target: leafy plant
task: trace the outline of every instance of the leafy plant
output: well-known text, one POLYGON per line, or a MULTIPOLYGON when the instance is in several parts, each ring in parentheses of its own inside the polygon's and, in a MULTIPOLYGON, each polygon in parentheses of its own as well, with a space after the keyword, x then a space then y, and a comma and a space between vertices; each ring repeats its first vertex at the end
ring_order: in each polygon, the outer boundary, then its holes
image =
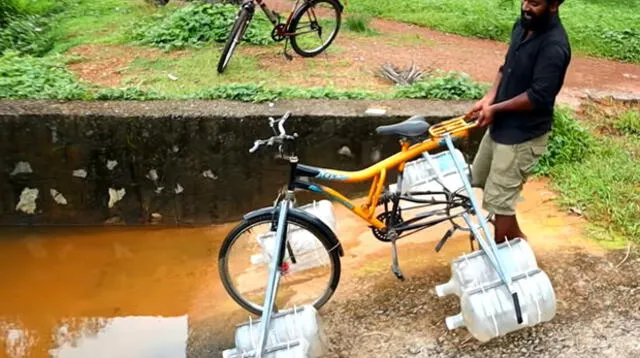
POLYGON ((0 28, 5 28, 11 20, 20 14, 19 9, 12 0, 4 0, 0 2, 0 28))
POLYGON ((478 99, 482 97, 486 91, 486 86, 473 81, 469 75, 457 72, 450 72, 440 76, 431 76, 410 85, 396 87, 395 98, 413 98, 436 99, 447 100, 478 99))
MULTIPOLYGON (((144 25, 139 27, 134 31, 133 38, 140 43, 159 47, 165 50, 179 49, 187 47, 199 47, 203 44, 213 41, 222 42, 226 40, 236 15, 237 7, 229 4, 218 4, 214 5, 198 2, 183 7, 168 15, 158 17, 144 25)), ((272 43, 271 34, 271 25, 265 17, 256 14, 252 20, 244 36, 246 42, 259 45, 266 45, 272 43)))
POLYGON ((49 25, 47 20, 41 16, 31 15, 22 15, 16 17, 4 28, 0 30, 0 55, 8 50, 14 50, 37 56, 41 56, 47 53, 53 47, 54 43, 53 38, 48 31, 49 25))
POLYGON ((534 169, 534 173, 538 175, 548 175, 552 167, 567 163, 579 163, 592 151, 595 141, 591 134, 575 120, 568 109, 561 108, 555 110, 553 125, 546 152, 542 156, 534 169))
MULTIPOLYGON (((640 29, 632 29, 628 28, 623 30, 614 30, 608 29, 602 32, 601 38, 602 42, 602 46, 606 48, 606 50, 615 54, 615 58, 625 61, 636 62, 640 62, 640 29)), ((640 16, 638 19, 640 23, 640 16)))
POLYGON ((625 134, 632 135, 640 135, 640 112, 633 110, 627 110, 619 116, 618 120, 614 124, 614 128, 620 131, 625 134))
POLYGON ((87 88, 77 82, 75 76, 66 69, 63 63, 53 58, 39 58, 20 54, 16 51, 6 51, 0 58, 0 98, 7 99, 59 99, 64 100, 89 98, 87 88))

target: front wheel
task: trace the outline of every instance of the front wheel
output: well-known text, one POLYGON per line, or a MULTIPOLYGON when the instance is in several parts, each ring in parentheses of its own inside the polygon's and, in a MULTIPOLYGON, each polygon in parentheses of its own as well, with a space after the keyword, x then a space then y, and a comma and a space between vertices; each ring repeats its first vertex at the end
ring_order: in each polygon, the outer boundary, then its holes
POLYGON ((318 55, 328 47, 334 40, 340 28, 342 7, 337 0, 309 0, 297 10, 293 17, 290 25, 288 31, 291 35, 291 45, 295 52, 304 57, 312 57, 318 55))
POLYGON ((217 72, 220 73, 224 72, 232 56, 235 49, 240 42, 251 20, 252 14, 248 8, 242 7, 239 11, 229 36, 226 42, 217 66, 217 72))
MULTIPOLYGON (((338 248, 316 225, 291 209, 287 214, 286 249, 283 262, 279 265, 281 276, 278 284, 275 305, 277 310, 309 305, 319 309, 328 301, 335 291, 339 282, 341 268, 338 248)), ((257 315, 261 315, 264 302, 272 251, 276 241, 276 226, 273 215, 269 212, 244 220, 229 233, 221 247, 218 260, 220 277, 226 290, 233 300, 246 310, 257 315)))

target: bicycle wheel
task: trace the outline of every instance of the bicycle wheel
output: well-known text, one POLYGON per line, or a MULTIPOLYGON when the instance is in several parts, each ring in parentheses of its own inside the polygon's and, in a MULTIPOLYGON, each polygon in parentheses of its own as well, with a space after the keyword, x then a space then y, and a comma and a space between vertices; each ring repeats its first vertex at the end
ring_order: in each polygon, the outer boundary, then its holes
POLYGON ((217 68, 218 73, 224 72, 231 58, 236 47, 240 42, 251 20, 252 14, 246 7, 242 7, 239 11, 238 15, 223 49, 217 68))
POLYGON ((288 32, 293 34, 291 38, 291 45, 295 52, 304 57, 312 57, 317 55, 326 49, 334 40, 340 28, 342 7, 338 1, 334 0, 311 0, 304 3, 296 12, 293 17, 289 27, 288 32))
MULTIPOLYGON (((338 247, 329 240, 317 226, 295 212, 289 211, 287 218, 287 248, 283 262, 280 268, 282 275, 279 282, 275 304, 277 311, 295 306, 312 305, 317 309, 321 308, 332 296, 339 282, 341 268, 338 247), (292 262, 291 251, 296 262, 292 262)), ((275 242, 275 227, 272 231, 273 216, 268 212, 242 222, 229 233, 221 247, 218 260, 221 279, 226 290, 233 300, 246 310, 258 316, 262 313, 269 270, 270 259, 275 242)))

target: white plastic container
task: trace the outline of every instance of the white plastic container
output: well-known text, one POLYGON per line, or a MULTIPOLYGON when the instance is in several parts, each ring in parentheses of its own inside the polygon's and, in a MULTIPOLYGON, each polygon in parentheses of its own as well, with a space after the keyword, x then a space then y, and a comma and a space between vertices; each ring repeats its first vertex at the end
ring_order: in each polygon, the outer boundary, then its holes
MULTIPOLYGON (((305 348, 302 344, 299 350, 306 353, 305 357, 319 357, 327 353, 327 339, 319 316, 317 311, 312 305, 308 305, 274 314, 271 319, 270 326, 270 330, 266 346, 271 347, 284 345, 288 342, 303 339, 309 347, 305 348)), ((246 322, 237 328, 235 336, 236 351, 241 353, 255 351, 261 334, 262 325, 260 320, 246 322)), ((278 355, 275 353, 274 357, 300 357, 300 355, 278 355)))
MULTIPOLYGON (((409 192, 443 192, 445 188, 450 192, 454 192, 463 187, 463 183, 457 171, 453 160, 448 150, 434 155, 424 152, 422 158, 414 160, 405 164, 405 168, 403 173, 402 194, 406 194, 409 192), (437 172, 441 175, 438 177, 437 172)), ((421 200, 429 200, 431 199, 441 201, 445 200, 444 195, 421 195, 417 198, 421 200)), ((406 209, 423 204, 406 201, 402 201, 400 205, 402 209, 406 209)), ((456 157, 464 163, 465 162, 463 153, 456 149, 453 152, 456 157)), ((397 184, 389 184, 390 191, 397 192, 397 184)), ((465 166, 464 171, 465 175, 469 175, 469 167, 465 166)))
MULTIPOLYGON (((453 293, 460 298, 463 291, 500 279, 489 258, 483 250, 477 250, 470 254, 465 254, 453 261, 451 265, 451 277, 449 281, 435 287, 436 293, 440 298, 453 293)), ((537 268, 537 261, 534 253, 527 241, 519 238, 497 245, 498 254, 505 266, 510 272, 512 277, 524 272, 537 268)))
MULTIPOLYGON (((284 344, 266 354, 261 356, 265 358, 302 358, 311 357, 309 350, 309 344, 306 340, 302 339, 296 344, 292 345, 286 345, 284 344)), ((241 358, 258 357, 254 352, 241 352, 234 348, 223 351, 223 358, 241 358)))
MULTIPOLYGON (((285 251, 285 262, 289 262, 289 267, 288 272, 291 273, 321 266, 328 265, 330 260, 327 250, 315 235, 307 230, 300 227, 295 227, 288 230, 288 241, 296 258, 296 264, 289 261, 289 250, 285 251)), ((335 231, 336 225, 336 220, 332 203, 327 200, 323 200, 300 207, 303 210, 317 217, 327 225, 330 229, 335 231)), ((258 254, 252 255, 250 259, 252 264, 257 265, 269 264, 275 243, 275 232, 271 231, 264 234, 258 235, 256 239, 262 248, 262 253, 258 254)))
MULTIPOLYGON (((454 178, 458 178, 459 185, 452 189, 457 190, 462 186, 462 182, 459 177, 455 164, 451 156, 449 151, 444 151, 435 155, 431 155, 428 153, 424 153, 422 158, 406 163, 403 176, 403 191, 414 190, 416 186, 437 180, 438 172, 443 178, 445 185, 454 178)), ((465 159, 461 151, 454 149, 453 153, 462 163, 466 163, 465 159)), ((468 168, 465 167, 465 174, 468 174, 468 168)))
POLYGON ((514 286, 519 298, 523 321, 522 325, 517 323, 513 299, 507 287, 500 280, 465 292, 461 295, 461 313, 446 318, 446 324, 449 330, 464 327, 479 341, 484 342, 520 329, 551 320, 556 314, 556 297, 551 283, 547 275, 541 269, 535 269, 514 277, 514 286))

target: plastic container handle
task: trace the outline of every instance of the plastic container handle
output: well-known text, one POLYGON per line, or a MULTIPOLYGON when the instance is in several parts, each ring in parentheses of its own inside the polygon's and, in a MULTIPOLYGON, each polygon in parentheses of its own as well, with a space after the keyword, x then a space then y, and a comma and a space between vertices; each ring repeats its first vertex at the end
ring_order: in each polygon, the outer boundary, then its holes
POLYGON ((522 314, 520 305, 517 292, 512 293, 512 295, 516 312, 517 323, 520 324, 524 323, 523 322, 522 314))

